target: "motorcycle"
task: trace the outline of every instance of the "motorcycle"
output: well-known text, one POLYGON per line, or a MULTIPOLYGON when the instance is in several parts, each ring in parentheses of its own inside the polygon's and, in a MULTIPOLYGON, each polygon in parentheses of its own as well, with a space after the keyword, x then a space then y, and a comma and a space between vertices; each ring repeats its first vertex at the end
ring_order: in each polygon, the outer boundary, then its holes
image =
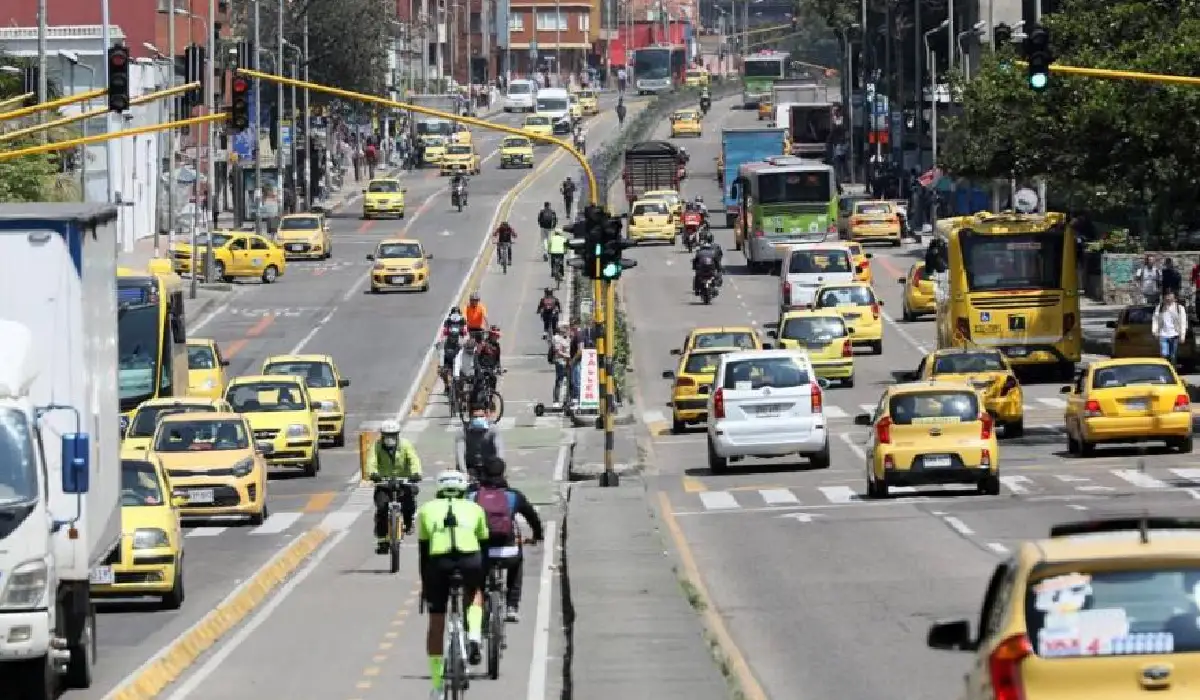
POLYGON ((706 116, 709 111, 711 107, 711 99, 706 96, 700 98, 699 104, 702 115, 706 116))
POLYGON ((718 293, 715 275, 709 275, 700 280, 699 285, 699 294, 704 304, 707 305, 711 304, 712 299, 716 297, 718 293))
POLYGON ((456 207, 458 212, 461 212, 466 205, 467 199, 466 189, 461 186, 456 185, 451 192, 451 202, 452 206, 456 207))
POLYGON ((683 228, 683 241, 689 253, 694 249, 697 242, 698 234, 703 226, 703 215, 697 211, 685 211, 682 216, 683 228))

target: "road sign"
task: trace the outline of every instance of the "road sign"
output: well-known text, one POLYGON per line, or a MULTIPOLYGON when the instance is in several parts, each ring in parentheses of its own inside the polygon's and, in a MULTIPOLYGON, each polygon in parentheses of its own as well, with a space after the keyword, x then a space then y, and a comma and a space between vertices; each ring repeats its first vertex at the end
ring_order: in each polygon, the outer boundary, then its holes
POLYGON ((1039 204, 1039 198, 1035 190, 1028 188, 1022 188, 1015 193, 1014 202, 1014 207, 1018 212, 1027 214, 1036 212, 1039 204))

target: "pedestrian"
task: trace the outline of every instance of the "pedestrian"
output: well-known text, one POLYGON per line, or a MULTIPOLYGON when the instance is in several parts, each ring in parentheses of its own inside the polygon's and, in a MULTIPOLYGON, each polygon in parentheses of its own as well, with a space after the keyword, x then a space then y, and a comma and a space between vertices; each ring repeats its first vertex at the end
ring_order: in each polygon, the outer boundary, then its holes
POLYGON ((1161 356, 1174 364, 1177 356, 1179 340, 1186 334, 1187 314, 1183 307, 1176 302, 1175 294, 1170 291, 1165 291, 1162 296, 1162 301, 1155 310, 1152 319, 1152 333, 1158 341, 1161 356))
POLYGON ((1135 271, 1134 278, 1144 298, 1144 302, 1148 304, 1156 304, 1159 300, 1161 292, 1161 272, 1155 264, 1154 257, 1150 254, 1145 254, 1142 266, 1135 271))
POLYGON ((1182 280, 1181 275, 1174 265, 1173 259, 1165 258, 1161 274, 1161 278, 1160 287, 1163 294, 1169 293, 1173 294, 1177 299, 1180 295, 1182 280))
POLYGON ((620 97, 616 108, 616 112, 618 119, 619 127, 623 126, 624 121, 627 113, 627 109, 623 101, 623 97, 620 97))
POLYGON ((570 400, 572 396, 569 392, 563 397, 563 389, 569 387, 568 376, 568 370, 571 359, 570 350, 571 341, 568 337, 568 331, 566 326, 558 326, 551 341, 551 351, 555 372, 555 380, 552 392, 552 405, 559 406, 570 400))

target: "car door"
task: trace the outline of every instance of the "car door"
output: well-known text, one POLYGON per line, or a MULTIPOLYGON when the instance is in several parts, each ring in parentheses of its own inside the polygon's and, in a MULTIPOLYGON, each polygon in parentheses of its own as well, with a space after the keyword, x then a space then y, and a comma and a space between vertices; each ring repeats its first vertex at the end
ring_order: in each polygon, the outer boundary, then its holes
POLYGON ((254 273, 250 263, 251 259, 249 247, 249 239, 244 236, 238 236, 229 241, 226 247, 230 254, 230 262, 227 273, 231 276, 244 276, 253 275, 254 273))
POLYGON ((1017 566, 1014 560, 1010 559, 997 565, 989 581, 980 611, 980 617, 977 629, 977 648, 973 654, 972 664, 969 672, 965 677, 968 698, 982 698, 993 697, 990 667, 990 654, 994 646, 1000 641, 1005 629, 1005 623, 1015 589, 1017 566))
POLYGON ((251 274, 258 275, 270 264, 275 264, 272 253, 273 247, 267 240, 257 236, 249 238, 250 248, 249 258, 252 270, 251 274))

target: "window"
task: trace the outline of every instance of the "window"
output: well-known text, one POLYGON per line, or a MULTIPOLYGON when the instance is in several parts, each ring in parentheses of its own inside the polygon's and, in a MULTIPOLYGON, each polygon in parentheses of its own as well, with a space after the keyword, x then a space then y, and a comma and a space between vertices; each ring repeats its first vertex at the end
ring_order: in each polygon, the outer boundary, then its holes
POLYGON ((837 338, 843 338, 847 336, 847 332, 844 322, 840 317, 830 316, 798 316, 787 319, 780 334, 780 338, 821 345, 831 342, 837 338))
POLYGON ((538 10, 536 17, 536 27, 538 31, 568 31, 565 15, 560 12, 538 10))
POLYGON ((508 28, 509 32, 525 32, 524 18, 521 14, 509 14, 508 21, 508 28))
POLYGON ((1064 245, 1063 231, 997 236, 967 230, 960 233, 963 261, 970 291, 982 292, 1018 290, 1060 289, 1062 284, 1064 245))
POLYGON ((934 374, 967 374, 985 372, 1002 372, 1008 370, 1000 353, 975 352, 973 353, 958 353, 940 356, 936 358, 933 371, 934 374))
POLYGON ((232 241, 228 246, 230 250, 247 250, 247 242, 245 238, 237 238, 232 241))
POLYGON ((866 306, 874 304, 876 300, 870 287, 860 286, 849 286, 845 287, 835 287, 823 289, 816 300, 816 308, 823 308, 843 306, 866 306))
POLYGON ((337 380, 329 363, 314 361, 292 361, 273 363, 264 368, 263 374, 272 375, 299 376, 305 378, 308 386, 312 388, 337 388, 337 380))
POLYGON ((756 390, 764 387, 777 388, 794 388, 809 384, 811 380, 806 366, 792 357, 777 356, 735 361, 727 364, 723 385, 726 390, 746 390, 743 385, 750 383, 749 390, 756 390))
POLYGON ((121 465, 122 484, 121 499, 121 506, 156 506, 164 503, 159 477, 153 464, 143 460, 122 460, 121 465))
POLYGON ((260 250, 270 250, 270 246, 266 240, 259 238, 254 238, 251 245, 252 249, 257 251, 260 250))
POLYGON ((1177 380, 1172 369, 1167 364, 1136 364, 1118 365, 1099 369, 1093 374, 1092 387, 1098 389, 1117 388, 1135 385, 1160 385, 1165 386, 1177 384, 1177 380))
POLYGON ((200 413, 213 411, 211 406, 202 404, 176 406, 172 405, 161 405, 143 406, 137 412, 133 422, 127 433, 126 437, 139 437, 143 438, 153 436, 160 418, 170 415, 182 413, 200 413))
POLYGON ((154 449, 158 452, 182 452, 244 450, 249 448, 249 437, 243 420, 217 420, 174 421, 161 425, 156 436, 154 449))
POLYGON ((725 353, 721 351, 713 352, 707 352, 693 353, 689 354, 684 369, 684 373, 689 375, 702 374, 714 374, 718 368, 720 356, 725 353))
POLYGON ((476 34, 482 33, 482 27, 481 14, 476 12, 471 12, 469 20, 469 33, 476 34))
POLYGON ((834 249, 819 249, 817 250, 793 250, 790 257, 788 270, 790 274, 822 274, 849 273, 853 270, 849 257, 845 251, 834 249))
POLYGON ((939 392, 913 392, 894 395, 890 402, 889 413, 895 424, 900 425, 971 422, 978 420, 979 412, 977 397, 972 393, 951 391, 939 392))
POLYGON ((187 349, 189 370, 208 370, 215 369, 218 365, 215 355, 209 346, 201 345, 189 345, 187 349))
POLYGON ((819 171, 801 171, 766 173, 761 174, 758 181, 759 201, 764 204, 781 203, 828 203, 832 197, 834 177, 831 169, 819 171))
POLYGON ((578 15, 578 25, 579 31, 586 33, 590 32, 590 14, 586 12, 578 15))

